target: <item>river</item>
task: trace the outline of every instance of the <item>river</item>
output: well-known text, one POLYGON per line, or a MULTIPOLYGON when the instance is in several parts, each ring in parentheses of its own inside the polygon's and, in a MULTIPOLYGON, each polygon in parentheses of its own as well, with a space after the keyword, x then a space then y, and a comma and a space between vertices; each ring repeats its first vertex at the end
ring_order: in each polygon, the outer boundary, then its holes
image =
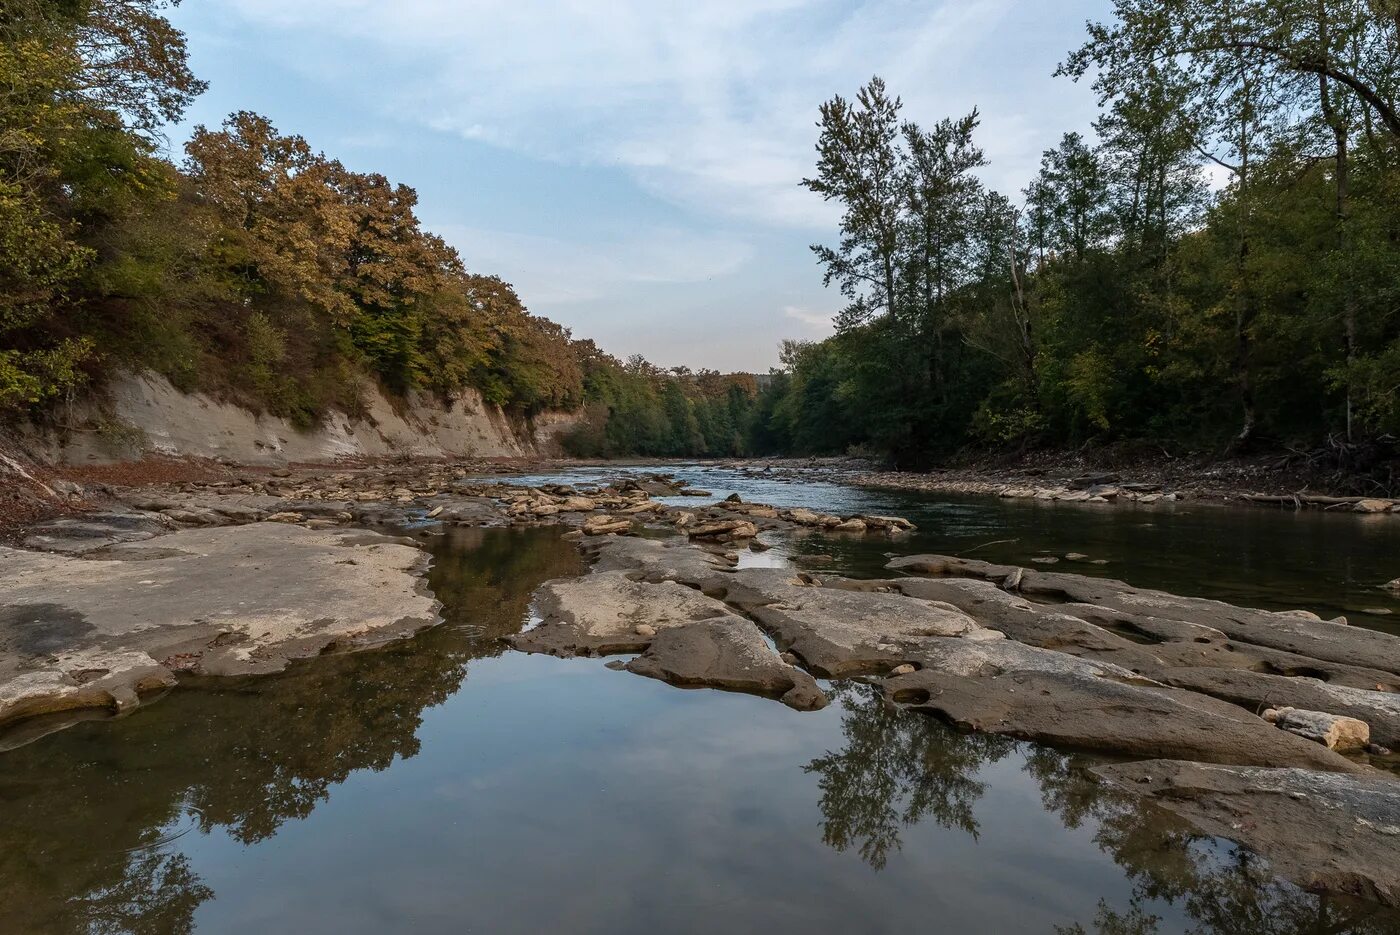
MULTIPOLYGON (((0 932, 35 932, 808 932, 1209 933, 1400 932, 1400 915, 1369 904, 1315 896, 1272 879, 1263 863, 1225 842, 1202 837, 1144 803, 1105 792, 1082 773, 1088 759, 1002 738, 961 734, 925 717, 886 709, 862 684, 835 684, 836 704, 805 714, 762 699, 713 691, 687 691, 604 668, 601 659, 560 660, 505 651, 498 638, 528 622, 530 594, 540 582, 580 571, 578 552, 553 529, 455 529, 433 539, 432 587, 445 605, 445 625, 378 651, 318 658, 277 676, 213 681, 179 690, 123 719, 88 721, 4 753, 0 762, 0 932)), ((1400 524, 1392 519, 1191 505, 1120 507, 904 495, 708 468, 666 468, 719 496, 843 512, 900 513, 921 527, 904 541, 790 537, 749 560, 773 563, 824 553, 837 573, 876 576, 891 550, 959 552, 1000 562, 1058 557, 1060 568, 1253 605, 1347 614, 1355 624, 1392 630, 1400 604, 1373 586, 1400 575, 1400 524)))

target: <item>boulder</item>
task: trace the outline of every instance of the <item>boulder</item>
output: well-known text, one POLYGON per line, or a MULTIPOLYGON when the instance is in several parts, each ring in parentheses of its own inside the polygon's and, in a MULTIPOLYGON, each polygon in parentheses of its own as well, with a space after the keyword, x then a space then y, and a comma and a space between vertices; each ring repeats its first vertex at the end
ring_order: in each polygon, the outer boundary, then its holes
POLYGON ((628 532, 631 528, 631 518, 619 518, 608 515, 591 516, 583 523, 582 530, 585 535, 593 536, 608 535, 628 532))
POLYGON ((723 616, 667 629, 657 635, 645 652, 625 666, 628 671, 683 686, 703 686, 779 697, 786 704, 798 710, 815 710, 826 706, 829 701, 811 676, 802 670, 786 663, 771 650, 756 627, 748 620, 733 616, 723 616))
POLYGON ((560 656, 601 655, 643 651, 655 637, 668 628, 731 614, 723 603, 675 582, 634 581, 625 571, 604 571, 575 579, 551 581, 542 586, 537 593, 537 605, 543 620, 538 626, 508 638, 513 647, 522 651, 560 656))
POLYGON ((992 642, 942 639, 922 641, 918 647, 906 647, 906 658, 921 664, 919 672, 887 679, 883 687, 886 697, 896 704, 935 715, 963 729, 994 733, 1056 746, 1110 754, 1266 766, 1303 766, 1318 770, 1355 773, 1363 768, 1312 742, 1280 730, 1237 706, 1192 692, 1164 687, 1117 666, 1086 660, 1005 640, 992 642))
POLYGON ((721 520, 700 524, 686 529, 691 539, 706 539, 720 541, 728 541, 755 538, 758 534, 758 529, 753 523, 741 520, 721 520))

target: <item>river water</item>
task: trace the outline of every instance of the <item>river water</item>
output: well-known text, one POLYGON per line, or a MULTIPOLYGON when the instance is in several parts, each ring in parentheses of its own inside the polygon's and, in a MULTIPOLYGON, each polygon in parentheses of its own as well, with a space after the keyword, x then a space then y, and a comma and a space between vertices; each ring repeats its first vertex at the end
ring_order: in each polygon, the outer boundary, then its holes
MULTIPOLYGON (((528 621, 530 595, 539 582, 582 570, 575 548, 552 529, 455 530, 434 540, 433 588, 446 606, 444 626, 378 651, 316 659, 279 676, 213 682, 179 690, 123 719, 86 722, 0 755, 0 929, 3 933, 781 932, 1237 933, 1400 932, 1400 915, 1363 903, 1317 897, 1272 879, 1262 862, 1224 842, 1201 837, 1142 803, 1106 793, 1083 776, 1089 760, 1010 740, 957 733, 924 716, 887 710, 860 684, 836 685, 837 702, 822 712, 800 714, 768 700, 712 691, 684 691, 604 667, 599 659, 559 660, 504 651, 498 638, 528 621)), ((1011 562, 1078 552, 1109 564, 1061 561, 1056 567, 1256 605, 1348 614, 1354 623, 1388 629, 1399 606, 1372 586, 1400 575, 1400 525, 1392 520, 1185 505, 1139 508, 915 496, 778 480, 698 467, 677 472, 716 494, 842 512, 901 513, 922 527, 910 540, 788 538, 761 561, 825 553, 840 573, 877 575, 889 551, 947 551, 1011 562)))

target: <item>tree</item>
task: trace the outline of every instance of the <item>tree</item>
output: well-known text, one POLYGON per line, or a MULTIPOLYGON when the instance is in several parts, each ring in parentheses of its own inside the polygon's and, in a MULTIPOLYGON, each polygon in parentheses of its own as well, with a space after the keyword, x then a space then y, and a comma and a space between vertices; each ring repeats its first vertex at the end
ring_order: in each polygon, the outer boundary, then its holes
POLYGON ((812 248, 825 269, 825 285, 836 283, 852 304, 840 315, 843 326, 858 325, 876 314, 893 312, 897 302, 901 203, 903 187, 902 157, 898 150, 900 99, 888 97, 883 80, 875 76, 858 91, 854 104, 838 95, 821 106, 817 175, 801 183, 828 201, 835 201, 842 206, 842 238, 837 249, 815 244, 812 248))

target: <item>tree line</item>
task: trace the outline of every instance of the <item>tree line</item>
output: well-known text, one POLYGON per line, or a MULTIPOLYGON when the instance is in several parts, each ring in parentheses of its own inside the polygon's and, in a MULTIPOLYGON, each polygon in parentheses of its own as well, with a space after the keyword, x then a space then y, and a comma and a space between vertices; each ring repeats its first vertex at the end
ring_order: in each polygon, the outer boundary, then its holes
POLYGON ((450 245, 420 227, 414 190, 375 173, 356 172, 253 112, 195 130, 177 159, 162 155, 163 128, 180 119, 205 85, 189 70, 184 36, 167 20, 168 0, 9 0, 0 6, 0 416, 42 418, 118 369, 155 369, 176 383, 313 425, 333 408, 356 413, 368 379, 392 394, 428 393, 447 399, 468 388, 524 417, 550 408, 586 411, 569 445, 586 456, 713 456, 870 450, 915 467, 969 445, 1029 447, 1140 439, 1238 451, 1262 444, 1384 445, 1400 432, 1400 0, 1115 0, 1112 20, 1094 25, 1057 73, 1093 84, 1102 106, 1090 134, 1068 133, 1045 153, 1037 176, 1014 197, 987 188, 976 111, 920 126, 879 78, 820 107, 816 170, 801 184, 842 209, 839 240, 813 248, 827 283, 846 298, 832 339, 784 343, 780 367, 765 378, 662 370, 637 357, 623 363, 525 308, 508 283, 468 269, 450 245))
POLYGON ((204 390, 311 426, 333 408, 356 413, 365 381, 375 380, 391 393, 422 392, 449 397, 468 387, 522 415, 584 404, 584 360, 598 364, 598 349, 551 322, 528 313, 508 283, 467 269, 452 247, 420 227, 414 190, 377 174, 353 171, 253 112, 234 113, 219 128, 197 127, 177 161, 161 155, 162 129, 180 118, 205 85, 189 70, 185 37, 166 19, 166 0, 6 0, 0 7, 0 416, 42 418, 118 369, 159 371, 184 390, 204 390))
POLYGON ((1145 438, 1241 452, 1258 445, 1389 442, 1400 432, 1400 61, 1400 3, 1389 0, 1115 0, 1113 20, 1089 26, 1086 43, 1070 53, 1056 74, 1092 83, 1102 105, 1091 136, 1069 133, 1044 154, 1038 175, 1014 198, 988 189, 977 173, 988 163, 975 140, 978 112, 920 127, 877 76, 849 99, 838 96, 821 105, 816 170, 803 185, 842 209, 839 241, 812 247, 826 278, 846 299, 834 337, 818 343, 788 342, 751 438, 761 451, 827 452, 865 445, 913 467, 969 444, 1022 447, 1145 438))

